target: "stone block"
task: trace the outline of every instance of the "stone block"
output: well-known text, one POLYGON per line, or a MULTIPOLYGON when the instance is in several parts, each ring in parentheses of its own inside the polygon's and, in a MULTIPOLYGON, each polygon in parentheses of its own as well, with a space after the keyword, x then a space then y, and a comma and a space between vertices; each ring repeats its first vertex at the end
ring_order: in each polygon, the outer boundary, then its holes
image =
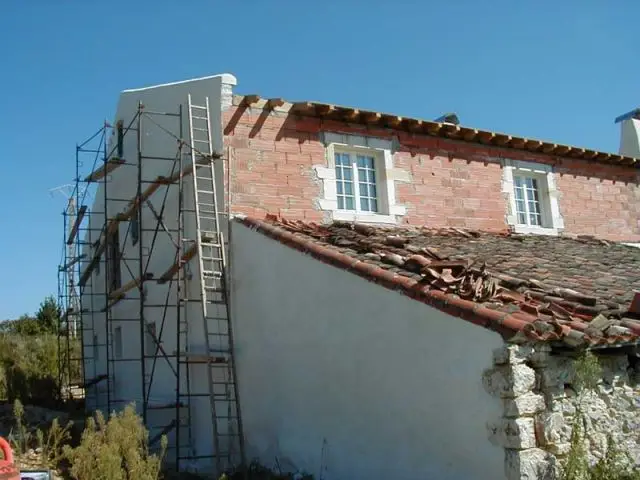
POLYGON ((535 424, 537 438, 540 443, 545 446, 558 444, 567 441, 570 437, 571 427, 566 424, 563 414, 559 412, 546 412, 537 416, 535 424))
POLYGON ((524 364, 515 364, 517 365, 512 365, 510 370, 513 396, 520 396, 532 390, 536 384, 536 377, 535 370, 524 364))
POLYGON ((502 419, 494 423, 487 425, 489 432, 489 439, 492 444, 506 448, 513 449, 526 449, 536 447, 534 420, 531 418, 520 418, 518 419, 502 419))
POLYGON ((546 407, 544 398, 543 396, 532 392, 528 392, 518 397, 504 400, 504 415, 507 417, 514 417, 529 416, 544 411, 546 407))
POLYGON ((533 353, 534 351, 533 347, 528 344, 520 345, 510 344, 506 344, 501 347, 494 350, 493 353, 493 358, 494 364, 498 365, 522 363, 526 362, 533 353))
POLYGON ((548 453, 541 449, 535 448, 524 450, 505 450, 505 472, 507 480, 550 480, 555 478, 555 459, 548 453))
POLYGON ((531 391, 535 387, 536 381, 535 371, 531 368, 524 364, 515 364, 496 367, 485 371, 482 379, 485 390, 493 396, 503 398, 511 398, 519 396, 531 391))

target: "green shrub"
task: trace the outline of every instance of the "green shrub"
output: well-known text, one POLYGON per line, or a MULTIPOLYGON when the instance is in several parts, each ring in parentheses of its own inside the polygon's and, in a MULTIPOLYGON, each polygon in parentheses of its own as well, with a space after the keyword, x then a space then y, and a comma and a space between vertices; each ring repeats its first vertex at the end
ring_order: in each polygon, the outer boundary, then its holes
POLYGON ((80 445, 75 448, 65 447, 65 454, 71 465, 70 473, 76 480, 159 480, 162 461, 167 445, 166 435, 162 439, 162 450, 160 455, 154 455, 149 452, 148 441, 148 433, 140 418, 136 413, 133 405, 129 405, 121 412, 112 414, 107 422, 104 417, 99 411, 94 418, 89 418, 81 438, 80 445))

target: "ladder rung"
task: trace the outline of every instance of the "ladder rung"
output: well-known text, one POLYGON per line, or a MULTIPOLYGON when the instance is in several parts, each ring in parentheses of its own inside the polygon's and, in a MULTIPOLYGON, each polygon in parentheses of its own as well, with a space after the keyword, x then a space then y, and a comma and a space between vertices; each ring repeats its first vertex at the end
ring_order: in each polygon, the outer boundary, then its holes
POLYGON ((196 131, 207 132, 208 134, 209 130, 207 129, 195 127, 193 127, 193 130, 196 131))
POLYGON ((205 106, 201 106, 193 104, 191 104, 191 108, 194 109, 198 109, 207 110, 207 107, 205 106))

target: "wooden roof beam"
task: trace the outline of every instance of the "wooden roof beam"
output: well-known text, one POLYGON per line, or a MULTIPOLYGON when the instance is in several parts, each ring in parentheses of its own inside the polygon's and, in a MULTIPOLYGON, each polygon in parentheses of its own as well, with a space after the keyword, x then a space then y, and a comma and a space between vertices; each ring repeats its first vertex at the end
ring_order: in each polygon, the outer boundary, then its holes
POLYGON ((383 123, 387 126, 395 129, 399 128, 403 121, 403 117, 399 116, 389 115, 383 115, 382 118, 383 123))
POLYGON ((245 95, 241 103, 242 104, 248 106, 250 106, 256 103, 260 100, 260 96, 255 94, 253 95, 245 95))
POLYGON ((509 135, 503 134, 496 134, 493 139, 492 143, 497 146, 505 146, 509 144, 513 138, 509 135))
POLYGON ((349 110, 344 112, 343 115, 344 120, 348 122, 355 122, 359 115, 360 115, 360 111, 357 109, 351 109, 349 110))
POLYGON ((495 133, 486 131, 479 131, 476 136, 480 141, 481 143, 490 144, 491 144, 495 136, 495 133))
POLYGON ((292 113, 297 113, 303 115, 311 115, 315 114, 316 110, 315 104, 311 102, 297 102, 292 104, 290 111, 292 113))
POLYGON ((478 130, 464 127, 462 127, 462 136, 463 140, 468 141, 473 141, 476 137, 478 134, 478 130))
POLYGON ((534 152, 538 152, 542 147, 544 143, 538 140, 526 140, 524 144, 525 148, 530 151, 534 152))
POLYGON ((285 101, 281 98, 273 98, 268 100, 265 106, 265 108, 269 110, 273 110, 278 107, 284 105, 285 101))
POLYGON ((383 115, 377 112, 361 112, 361 115, 365 123, 371 125, 379 123, 383 115))

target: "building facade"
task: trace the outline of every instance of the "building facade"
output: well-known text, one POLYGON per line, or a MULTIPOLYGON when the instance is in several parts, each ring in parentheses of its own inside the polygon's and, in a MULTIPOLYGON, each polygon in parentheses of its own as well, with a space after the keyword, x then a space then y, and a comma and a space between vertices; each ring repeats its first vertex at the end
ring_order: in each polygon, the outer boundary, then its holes
MULTIPOLYGON (((237 335, 233 376, 245 422, 246 455, 251 458, 288 460, 298 470, 318 465, 334 472, 330 478, 369 478, 378 472, 410 479, 415 471, 424 477, 465 478, 483 468, 488 479, 504 473, 504 459, 526 474, 527 454, 545 463, 554 453, 528 436, 534 416, 554 409, 538 406, 515 421, 483 381, 483 371, 493 367, 492 351, 504 349, 505 332, 488 331, 452 318, 459 315, 433 305, 425 306, 328 268, 267 243, 231 217, 261 219, 268 215, 312 225, 352 224, 403 228, 420 227, 579 239, 593 236, 617 243, 640 244, 640 160, 621 154, 612 154, 463 127, 451 116, 437 122, 310 102, 296 102, 234 94, 236 78, 226 74, 122 92, 108 147, 103 172, 82 229, 84 261, 78 262, 82 296, 83 357, 88 408, 111 410, 134 400, 144 414, 153 438, 165 432, 187 466, 205 470, 212 466, 198 461, 213 449, 217 431, 211 421, 212 401, 207 361, 181 365, 181 353, 208 355, 207 330, 198 301, 204 254, 189 256, 189 247, 178 243, 197 237, 196 212, 212 202, 196 204, 190 176, 197 176, 184 157, 192 143, 194 117, 187 95, 202 106, 208 98, 209 135, 213 147, 216 197, 229 272, 225 272, 233 325, 237 335), (523 428, 523 444, 507 443, 486 432, 490 418, 507 428, 523 428), (342 284, 345 290, 328 291, 326 286, 342 284), (191 393, 182 406, 179 391, 191 393), (389 407, 398 417, 382 418, 389 407), (375 398, 380 387, 386 395, 375 398)), ((604 290, 624 308, 640 280, 628 275, 628 288, 604 290)), ((567 274, 560 287, 591 289, 594 279, 567 274)), ((621 121, 624 137, 639 121, 632 116, 621 121)), ((633 328, 623 344, 636 341, 633 328)), ((507 468, 508 479, 515 478, 516 470, 507 468)), ((509 369, 497 362, 499 373, 509 369)))

